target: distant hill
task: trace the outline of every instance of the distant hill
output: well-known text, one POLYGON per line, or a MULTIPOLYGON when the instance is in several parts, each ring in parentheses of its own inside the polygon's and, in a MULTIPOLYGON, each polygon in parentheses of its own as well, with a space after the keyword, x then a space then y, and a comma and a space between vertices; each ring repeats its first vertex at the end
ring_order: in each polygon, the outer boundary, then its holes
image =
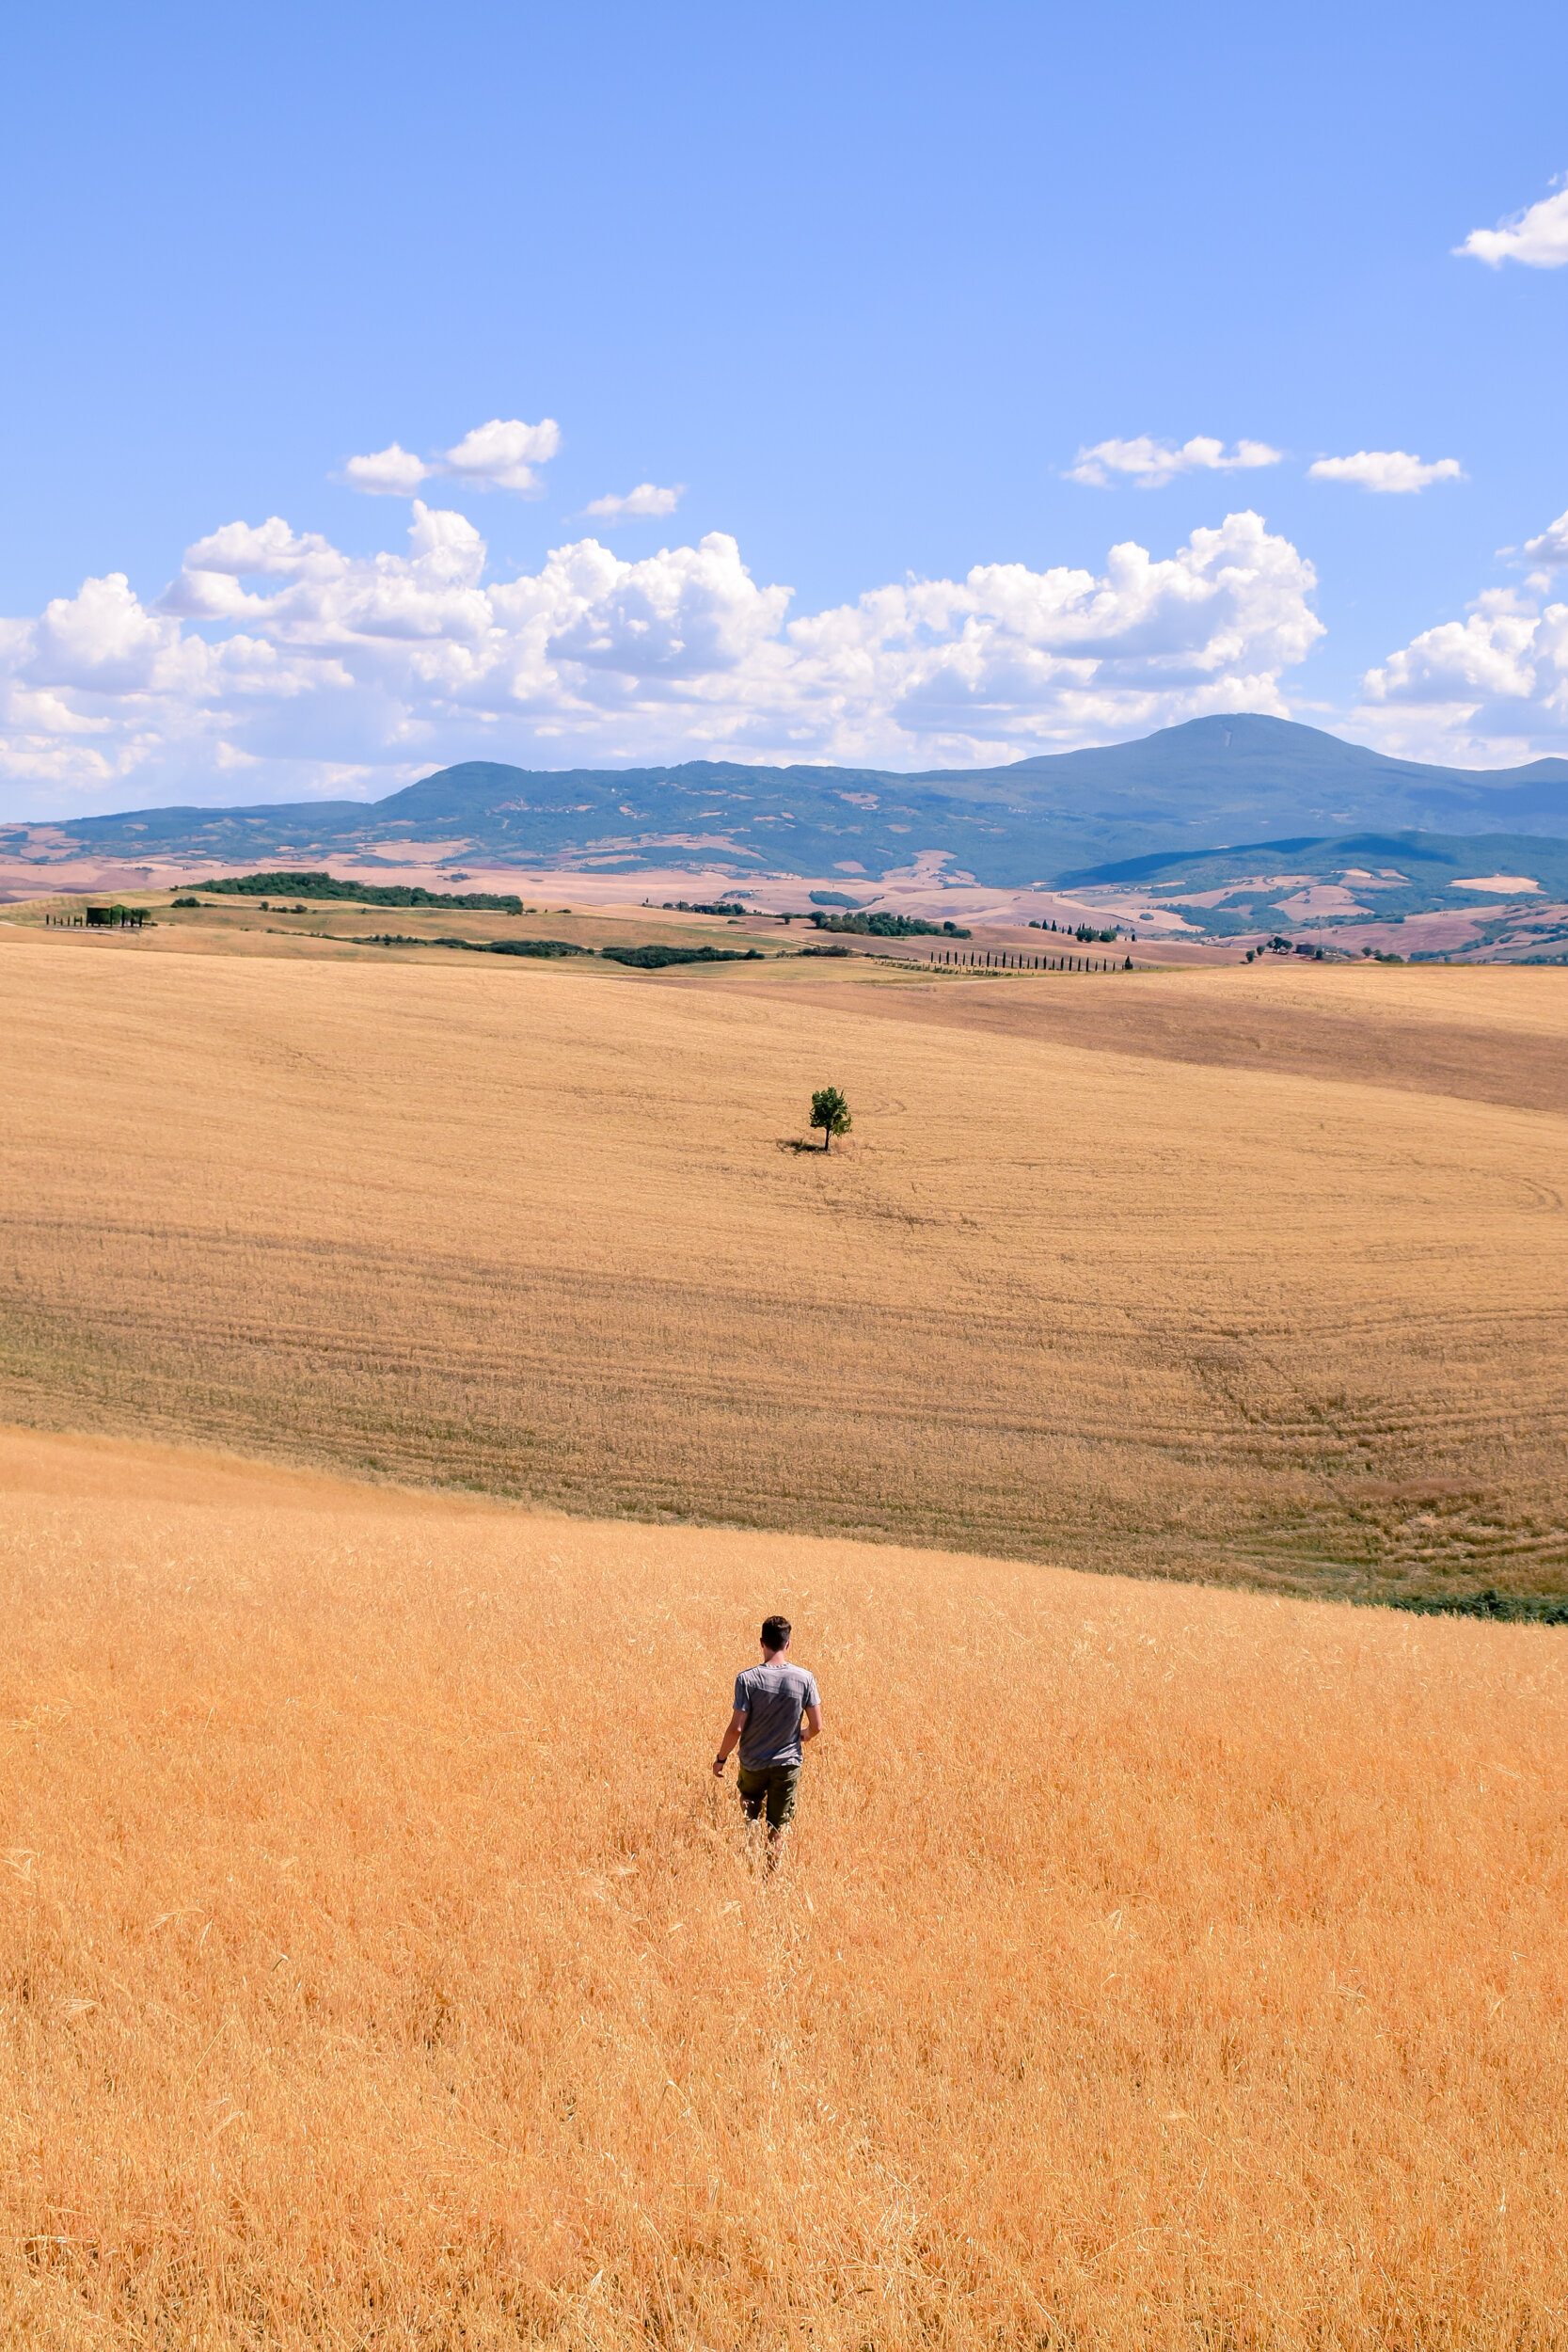
MULTIPOLYGON (((475 761, 440 771, 376 803, 322 802, 223 810, 174 807, 84 818, 47 828, 56 854, 195 856, 227 864, 311 864, 410 841, 450 843, 451 858, 629 874, 675 866, 748 874, 885 876, 935 852, 946 876, 1015 888, 1137 860, 1279 838, 1333 842, 1363 831, 1568 838, 1568 760, 1553 758, 1500 772, 1448 769, 1394 759, 1307 726, 1254 714, 1199 719, 1132 743, 1032 758, 1004 768, 907 775, 875 770, 696 762, 635 770, 541 771, 475 761)), ((43 829, 0 828, 0 847, 20 855, 43 829)))
POLYGON ((1486 917, 1485 941, 1540 911, 1544 926, 1523 945, 1556 957, 1568 944, 1568 840, 1518 834, 1460 834, 1413 830, 1253 842, 1221 850, 1157 853, 1066 873, 1060 887, 1125 903, 1132 892, 1148 906, 1178 909, 1187 922, 1211 936, 1251 934, 1261 929, 1290 931, 1324 923, 1354 925, 1370 917, 1385 924, 1440 911, 1486 917))

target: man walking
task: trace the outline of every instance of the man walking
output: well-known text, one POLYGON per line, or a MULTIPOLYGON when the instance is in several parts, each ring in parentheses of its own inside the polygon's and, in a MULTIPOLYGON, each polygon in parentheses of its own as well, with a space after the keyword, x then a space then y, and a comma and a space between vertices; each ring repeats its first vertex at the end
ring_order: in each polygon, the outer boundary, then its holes
POLYGON ((774 1614, 761 1628, 762 1662, 736 1675, 733 1713, 712 1767, 715 1777, 722 1779, 729 1756, 739 1743, 738 1791, 747 1819, 756 1821, 765 1808, 768 1833, 768 1867, 776 1863, 780 1843, 795 1811, 804 1743, 821 1734, 821 1708, 816 1684, 810 1672, 788 1661, 791 1629, 788 1619, 774 1614))

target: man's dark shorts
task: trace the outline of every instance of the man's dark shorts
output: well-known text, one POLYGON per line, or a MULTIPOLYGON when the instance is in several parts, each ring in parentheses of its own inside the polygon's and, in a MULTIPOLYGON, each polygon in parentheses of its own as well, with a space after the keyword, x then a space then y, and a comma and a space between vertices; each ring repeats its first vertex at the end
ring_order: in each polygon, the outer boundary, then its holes
POLYGON ((771 1830, 782 1830, 789 1823, 794 1814, 801 1768, 800 1764, 781 1764, 754 1768, 739 1767, 737 1783, 741 1803, 749 1820, 759 1820, 765 1804, 767 1821, 771 1830))

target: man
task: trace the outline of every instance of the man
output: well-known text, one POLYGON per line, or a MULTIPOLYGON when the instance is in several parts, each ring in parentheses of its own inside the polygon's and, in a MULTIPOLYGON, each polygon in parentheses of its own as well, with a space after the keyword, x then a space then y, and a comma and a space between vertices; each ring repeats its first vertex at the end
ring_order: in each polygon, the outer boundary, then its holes
POLYGON ((737 1778, 740 1799, 748 1820, 757 1821, 766 1805, 769 1868, 776 1862, 782 1838, 794 1815, 804 1743, 821 1734, 821 1709, 817 1688, 811 1672, 788 1662, 791 1628, 788 1619, 773 1614, 761 1627, 762 1662, 736 1675, 732 1718, 713 1764, 714 1776, 722 1779, 729 1756, 739 1745, 737 1778))

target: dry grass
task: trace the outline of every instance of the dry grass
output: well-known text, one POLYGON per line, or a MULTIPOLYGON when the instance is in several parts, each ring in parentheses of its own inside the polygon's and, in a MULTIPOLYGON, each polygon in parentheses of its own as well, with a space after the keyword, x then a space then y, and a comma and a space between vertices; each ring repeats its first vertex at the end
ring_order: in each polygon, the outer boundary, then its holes
POLYGON ((4 1818, 0 1829, 0 2320, 7 2342, 42 2346, 811 2346, 1271 2347, 1546 2347, 1566 2338, 1562 1811, 1565 1692, 1561 1636, 847 1544, 575 1522, 99 1444, 12 1437, 0 1445, 4 1818), (706 1767, 757 1617, 782 1602, 822 1684, 829 1736, 810 1754, 796 1849, 772 1883, 706 1767))
POLYGON ((468 1485, 573 1511, 730 1521, 1357 1595, 1568 1588, 1568 1253, 1562 1246, 1563 1113, 1509 1094, 1568 1039, 1568 978, 1552 972, 1219 971, 985 986, 794 963, 653 981, 619 971, 191 954, 0 931, 0 1411, 33 1425, 140 1432, 412 1480, 468 1485), (811 1088, 832 1078, 850 1094, 856 1131, 832 1156, 793 1153, 811 1088), (1268 1065, 1296 1006, 1304 1033, 1332 1016, 1340 1077, 1268 1065), (1048 1033, 1072 989, 1101 988, 1092 1043, 1048 1033), (1458 1053, 1503 1099, 1483 1103, 1436 1091, 1458 1053), (1235 1033, 1257 1022, 1259 1067, 1238 1062, 1235 1033))
MULTIPOLYGON (((82 914, 82 896, 40 898, 7 905, 0 923, 36 938, 44 933, 55 951, 91 955, 128 952, 138 960, 167 955, 293 961, 461 962, 433 944, 443 937, 478 942, 551 938, 589 947, 635 940, 745 947, 756 944, 773 955, 797 946, 804 934, 763 916, 736 922, 630 904, 565 906, 560 896, 525 897, 525 914, 515 917, 493 911, 371 905, 351 899, 301 901, 286 895, 263 902, 247 897, 204 898, 195 910, 173 902, 189 892, 134 890, 101 893, 146 909, 151 926, 135 935, 66 929, 48 932, 45 918, 82 914), (404 944, 385 946, 388 936, 404 944)), ((490 876, 455 889, 491 887, 500 878, 490 876)))

